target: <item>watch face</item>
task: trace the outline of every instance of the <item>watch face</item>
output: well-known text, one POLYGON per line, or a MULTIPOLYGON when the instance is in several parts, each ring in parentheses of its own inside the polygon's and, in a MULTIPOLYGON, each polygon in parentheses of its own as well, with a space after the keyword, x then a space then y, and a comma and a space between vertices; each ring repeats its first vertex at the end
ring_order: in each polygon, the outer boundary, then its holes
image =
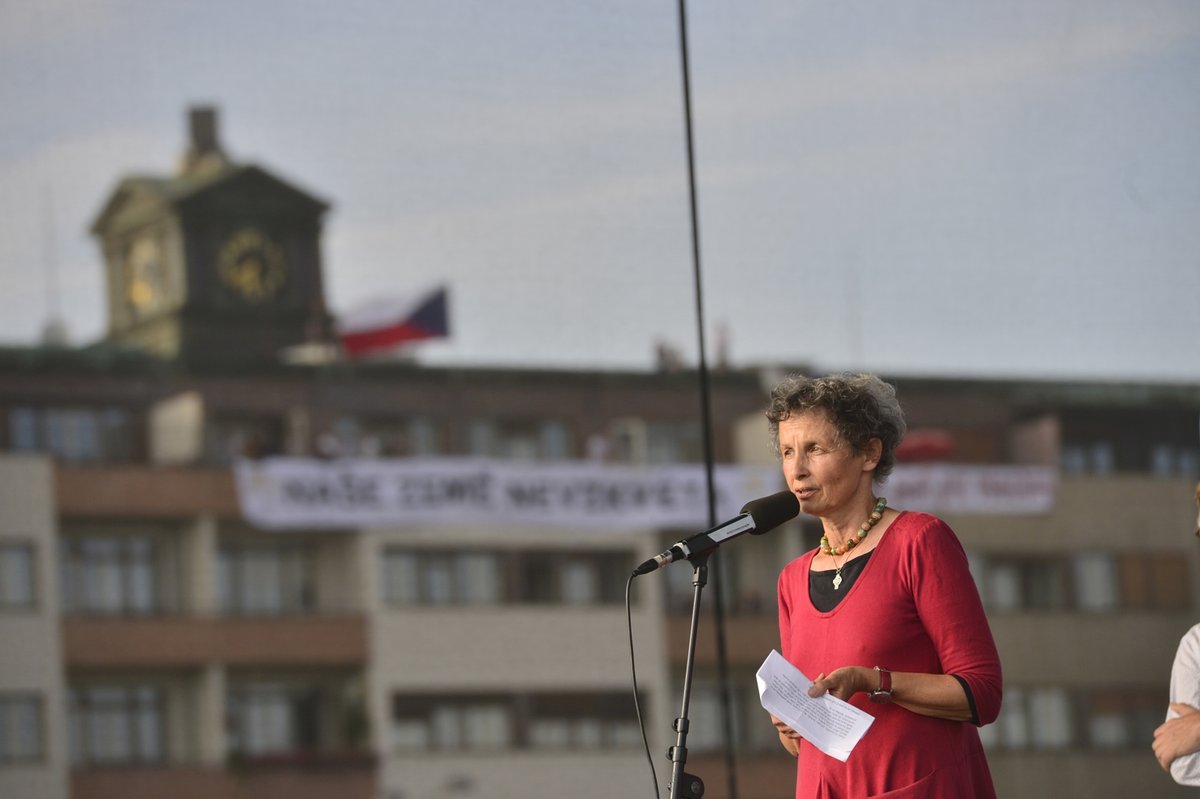
POLYGON ((163 293, 163 275, 164 265, 159 245, 153 237, 146 236, 136 239, 130 248, 125 263, 124 287, 125 299, 135 312, 139 314, 147 312, 160 303, 163 293))
POLYGON ((218 254, 217 268, 221 281, 246 301, 259 302, 270 299, 278 293, 283 286, 286 278, 286 269, 283 249, 263 233, 253 228, 246 228, 229 237, 222 246, 218 254))

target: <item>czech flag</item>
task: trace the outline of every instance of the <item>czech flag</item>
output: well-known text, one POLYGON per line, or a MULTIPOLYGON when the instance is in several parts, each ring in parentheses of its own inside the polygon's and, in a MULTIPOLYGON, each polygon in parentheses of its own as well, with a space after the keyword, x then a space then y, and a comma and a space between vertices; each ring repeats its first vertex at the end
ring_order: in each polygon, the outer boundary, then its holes
POLYGON ((339 335, 345 356, 353 358, 392 349, 401 345, 424 340, 449 337, 446 287, 441 287, 428 294, 409 301, 393 298, 385 298, 374 300, 347 313, 338 323, 339 335))

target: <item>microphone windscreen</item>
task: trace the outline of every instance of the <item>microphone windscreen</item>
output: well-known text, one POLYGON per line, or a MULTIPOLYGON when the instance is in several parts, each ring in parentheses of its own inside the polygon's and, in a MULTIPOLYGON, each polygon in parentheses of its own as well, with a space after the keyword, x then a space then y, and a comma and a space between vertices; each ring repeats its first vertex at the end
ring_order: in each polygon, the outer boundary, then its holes
POLYGON ((766 533, 783 523, 792 519, 799 515, 800 510, 799 501, 791 491, 783 491, 772 495, 750 501, 742 508, 741 512, 749 514, 754 521, 756 527, 750 532, 754 535, 766 533))

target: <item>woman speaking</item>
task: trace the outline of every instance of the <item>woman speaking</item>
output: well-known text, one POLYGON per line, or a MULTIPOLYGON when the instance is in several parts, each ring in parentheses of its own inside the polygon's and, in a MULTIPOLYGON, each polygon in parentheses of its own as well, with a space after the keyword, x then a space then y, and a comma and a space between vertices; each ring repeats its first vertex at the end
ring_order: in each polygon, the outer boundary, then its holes
POLYGON ((833 694, 876 717, 846 762, 825 755, 773 716, 783 746, 798 759, 796 799, 851 799, 886 796, 895 799, 986 799, 996 796, 977 727, 995 720, 1001 704, 1002 682, 999 658, 962 546, 946 522, 925 513, 892 509, 875 491, 891 471, 906 424, 892 387, 871 374, 844 374, 818 378, 791 377, 773 389, 767 417, 786 480, 804 512, 820 519, 824 533, 819 547, 791 561, 777 582, 781 647, 784 657, 814 681, 809 695, 833 694))

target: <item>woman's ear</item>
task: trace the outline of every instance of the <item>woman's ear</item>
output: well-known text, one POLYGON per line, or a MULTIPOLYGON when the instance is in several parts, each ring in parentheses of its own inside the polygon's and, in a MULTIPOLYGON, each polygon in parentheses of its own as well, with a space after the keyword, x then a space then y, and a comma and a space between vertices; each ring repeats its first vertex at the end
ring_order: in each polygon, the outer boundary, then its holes
POLYGON ((865 458, 863 466, 863 471, 872 471, 877 467, 882 457, 883 444, 880 438, 876 437, 869 440, 863 450, 863 454, 865 458))

